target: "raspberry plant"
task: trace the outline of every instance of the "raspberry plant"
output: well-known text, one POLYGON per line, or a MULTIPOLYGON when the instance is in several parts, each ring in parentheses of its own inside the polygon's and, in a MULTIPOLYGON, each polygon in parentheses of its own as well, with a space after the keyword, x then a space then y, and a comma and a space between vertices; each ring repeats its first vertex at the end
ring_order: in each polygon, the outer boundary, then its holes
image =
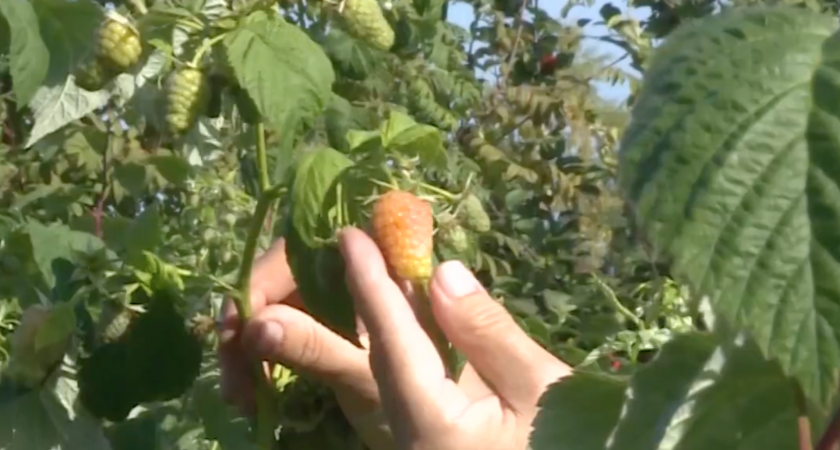
MULTIPOLYGON (((234 300, 243 321, 250 317, 249 282, 254 257, 277 238, 285 239, 288 260, 308 313, 356 343, 354 312, 335 233, 348 224, 371 230, 396 273, 410 279, 421 297, 433 266, 447 259, 462 259, 537 342, 575 367, 575 374, 548 389, 533 434, 532 449, 739 448, 833 448, 840 433, 837 406, 840 359, 835 231, 837 43, 836 5, 818 2, 759 7, 737 0, 720 12, 713 3, 636 2, 623 11, 610 3, 600 8, 598 20, 559 20, 528 0, 460 3, 474 12, 469 30, 452 23, 448 1, 338 1, 24 0, 0 2, 0 437, 0 449, 364 449, 327 386, 285 367, 254 364, 259 399, 254 417, 244 417, 222 402, 219 392, 215 322, 224 297, 234 300), (587 51, 582 43, 593 37, 618 47, 634 74, 587 51), (596 94, 594 82, 630 84, 626 105, 611 105, 596 94), (629 18, 636 7, 652 10, 644 21, 629 18)), ((457 378, 457 356, 426 310, 422 319, 457 378)))

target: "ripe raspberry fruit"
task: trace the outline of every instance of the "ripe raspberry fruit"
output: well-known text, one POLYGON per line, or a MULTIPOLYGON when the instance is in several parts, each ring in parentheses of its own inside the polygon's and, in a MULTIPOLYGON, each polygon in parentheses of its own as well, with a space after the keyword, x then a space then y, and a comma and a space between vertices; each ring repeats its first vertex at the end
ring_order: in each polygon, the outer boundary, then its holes
POLYGON ((386 260, 396 275, 410 282, 420 282, 430 279, 432 272, 432 260, 434 223, 431 205, 411 193, 400 190, 392 190, 381 196, 373 206, 372 225, 374 236, 386 260))
POLYGON ((201 70, 194 67, 184 66, 174 70, 169 76, 166 83, 166 121, 172 134, 179 135, 191 128, 206 109, 209 98, 209 83, 201 70))
POLYGON ((118 72, 126 71, 138 62, 142 54, 142 46, 138 32, 127 19, 116 13, 110 12, 98 32, 96 50, 97 54, 101 60, 118 72))
POLYGON ((484 208, 481 201, 477 196, 470 194, 465 197, 459 209, 459 217, 465 227, 479 233, 488 232, 491 228, 491 220, 484 208))
POLYGON ((373 47, 387 52, 395 43, 395 33, 385 17, 377 0, 345 0, 344 7, 341 15, 343 24, 348 33, 373 47))

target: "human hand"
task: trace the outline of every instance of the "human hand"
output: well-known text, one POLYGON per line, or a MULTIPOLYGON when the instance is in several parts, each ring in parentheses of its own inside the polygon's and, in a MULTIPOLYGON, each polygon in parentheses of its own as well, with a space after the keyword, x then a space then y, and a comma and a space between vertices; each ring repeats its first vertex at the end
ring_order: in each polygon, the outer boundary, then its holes
POLYGON ((285 241, 281 239, 256 260, 252 273, 250 289, 253 316, 243 328, 232 301, 226 301, 222 311, 219 355, 221 370, 221 391, 225 400, 251 415, 255 409, 253 372, 252 368, 253 360, 280 364, 315 377, 332 388, 345 415, 361 437, 372 450, 389 450, 394 446, 390 431, 381 413, 378 390, 368 362, 367 339, 363 324, 358 319, 359 341, 365 346, 361 349, 322 325, 307 313, 299 295, 285 255, 285 241))
POLYGON ((470 273, 458 263, 445 263, 437 269, 431 288, 433 310, 445 334, 469 359, 457 384, 443 378, 443 364, 418 322, 404 293, 390 277, 378 248, 367 235, 357 229, 350 229, 341 235, 341 246, 348 270, 347 280, 356 295, 357 310, 376 326, 380 351, 369 354, 370 340, 363 322, 358 320, 362 349, 322 326, 304 311, 285 258, 283 241, 278 241, 255 265, 251 285, 254 316, 242 332, 232 305, 226 305, 221 339, 222 389, 226 399, 249 410, 253 409, 253 383, 249 376, 249 354, 258 359, 286 365, 313 375, 332 387, 345 414, 367 444, 373 450, 436 448, 447 449, 465 441, 485 450, 525 448, 537 400, 547 384, 571 371, 568 367, 543 350, 522 331, 503 308, 491 299, 470 273), (451 277, 464 281, 477 290, 458 299, 440 289, 451 277), (397 443, 380 410, 380 389, 388 400, 385 410, 397 436, 397 443), (423 380, 425 389, 403 395, 413 379, 423 380), (400 358, 414 359, 414 363, 388 374, 389 365, 403 365, 400 358), (411 395, 421 395, 427 402, 412 404, 411 395), (378 368, 375 381, 369 360, 378 368), (429 393, 428 387, 439 386, 441 391, 429 393), (508 370, 515 364, 519 365, 515 375, 508 370), (392 332, 405 328, 407 335, 392 332), (432 410, 421 405, 434 404, 432 410))
POLYGON ((370 363, 397 448, 401 450, 526 450, 538 401, 548 385, 571 373, 571 369, 537 344, 517 325, 504 307, 493 300, 472 274, 461 263, 454 261, 443 263, 436 269, 430 284, 430 302, 435 319, 448 339, 469 360, 457 383, 447 378, 444 363, 431 340, 419 323, 411 304, 398 284, 390 277, 383 257, 376 245, 363 231, 351 228, 343 231, 340 237, 341 250, 347 264, 347 281, 355 297, 356 307, 369 333, 370 363))

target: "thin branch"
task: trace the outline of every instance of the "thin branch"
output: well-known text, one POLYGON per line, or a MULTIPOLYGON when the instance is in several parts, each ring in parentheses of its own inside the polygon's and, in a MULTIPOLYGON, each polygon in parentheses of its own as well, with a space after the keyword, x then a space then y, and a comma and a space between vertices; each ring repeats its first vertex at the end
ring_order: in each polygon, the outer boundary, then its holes
POLYGON ((792 387, 797 407, 799 414, 797 419, 798 427, 799 450, 812 450, 812 437, 811 426, 808 414, 806 400, 801 388, 796 382, 792 382, 792 387))
POLYGON ((503 70, 502 76, 498 78, 497 86, 501 86, 506 85, 513 65, 513 62, 517 54, 519 45, 521 41, 523 27, 524 25, 524 14, 529 0, 522 0, 516 20, 517 28, 516 35, 506 64, 507 68, 503 70))

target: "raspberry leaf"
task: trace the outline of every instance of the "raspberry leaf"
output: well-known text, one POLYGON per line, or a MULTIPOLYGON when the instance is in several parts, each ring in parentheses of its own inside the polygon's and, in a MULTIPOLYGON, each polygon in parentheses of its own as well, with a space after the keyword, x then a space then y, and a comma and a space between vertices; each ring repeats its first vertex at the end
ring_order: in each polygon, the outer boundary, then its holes
POLYGON ((335 77, 329 60, 322 49, 299 28, 287 23, 277 16, 273 15, 261 20, 246 20, 224 40, 228 61, 240 86, 248 92, 260 113, 268 123, 279 126, 285 124, 286 116, 293 112, 300 113, 303 118, 310 118, 322 112, 331 97, 331 87, 335 77))
POLYGON ((410 157, 419 157, 422 164, 432 167, 443 168, 446 163, 446 155, 443 148, 443 142, 440 132, 437 128, 423 124, 419 124, 412 118, 397 111, 392 111, 388 121, 382 125, 380 131, 382 138, 383 146, 389 151, 410 157))
POLYGON ((37 17, 32 3, 26 2, 5 1, 0 4, 0 20, 6 21, 9 27, 11 42, 10 54, 11 58, 11 73, 14 84, 14 91, 19 101, 24 104, 29 102, 33 95, 47 75, 50 53, 41 36, 37 17))
POLYGON ((294 172, 294 179, 292 183, 292 200, 291 215, 294 226, 302 241, 311 247, 315 248, 323 245, 323 240, 330 239, 333 235, 334 227, 329 223, 327 207, 327 196, 332 190, 340 175, 349 167, 353 165, 353 161, 335 149, 323 147, 306 153, 299 160, 294 172))
POLYGON ((716 16, 673 33, 648 72, 649 79, 635 106, 632 120, 622 142, 622 184, 654 251, 673 260, 673 272, 700 297, 707 296, 716 315, 736 328, 746 330, 767 357, 779 361, 785 372, 799 381, 808 398, 825 406, 835 394, 840 380, 840 285, 837 274, 840 269, 837 189, 840 160, 838 126, 840 84, 834 74, 839 70, 837 22, 831 18, 792 7, 743 9, 716 16))
POLYGON ((353 299, 345 283, 345 267, 343 258, 336 246, 311 246, 304 241, 291 220, 287 219, 285 225, 286 252, 288 263, 298 288, 299 293, 309 313, 330 328, 349 339, 356 340, 356 326, 353 299))

